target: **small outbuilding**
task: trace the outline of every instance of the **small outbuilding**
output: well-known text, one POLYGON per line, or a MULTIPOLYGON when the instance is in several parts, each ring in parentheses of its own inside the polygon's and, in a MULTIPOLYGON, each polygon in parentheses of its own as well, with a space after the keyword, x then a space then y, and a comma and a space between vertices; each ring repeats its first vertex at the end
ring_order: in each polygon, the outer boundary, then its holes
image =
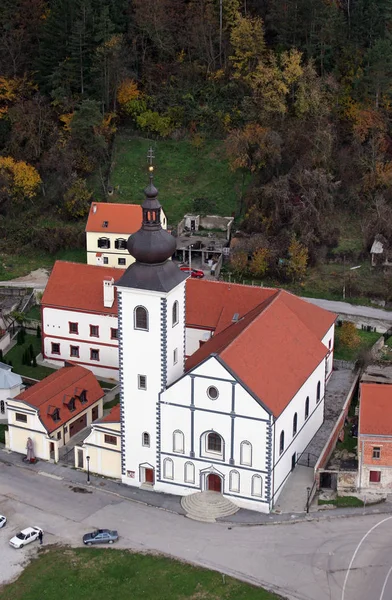
POLYGON ((12 368, 10 365, 0 362, 0 419, 7 419, 7 400, 11 399, 20 394, 23 389, 23 382, 21 376, 12 372, 12 368))

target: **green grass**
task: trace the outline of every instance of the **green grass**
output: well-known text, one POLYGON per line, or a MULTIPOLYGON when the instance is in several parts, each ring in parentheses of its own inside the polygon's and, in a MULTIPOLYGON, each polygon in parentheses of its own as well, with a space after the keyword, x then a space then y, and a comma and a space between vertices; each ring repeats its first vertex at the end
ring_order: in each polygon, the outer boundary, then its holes
POLYGON ((358 444, 358 439, 351 435, 351 424, 347 424, 344 429, 344 441, 342 442, 338 441, 336 447, 337 450, 341 450, 345 449, 349 452, 356 453, 356 449, 358 444))
POLYGON ((2 424, 0 424, 0 443, 1 443, 5 444, 5 431, 8 430, 8 425, 2 424))
POLYGON ((362 351, 370 349, 374 344, 380 337, 380 333, 374 332, 369 332, 361 330, 357 330, 361 340, 360 344, 354 348, 348 348, 343 346, 340 341, 341 329, 342 328, 336 327, 335 332, 335 337, 334 358, 337 359, 349 361, 356 361, 362 351))
POLYGON ((330 500, 319 500, 318 503, 320 505, 333 505, 340 508, 349 507, 364 507, 364 502, 356 497, 350 496, 338 496, 334 499, 330 500))
POLYGON ((28 254, 16 254, 8 255, 4 253, 0 253, 0 281, 7 281, 18 277, 25 276, 31 272, 39 268, 44 268, 50 270, 53 266, 56 260, 64 260, 74 262, 86 262, 86 249, 63 250, 53 255, 29 249, 28 254))
POLYGON ((177 224, 185 214, 192 211, 192 201, 197 198, 207 198, 209 207, 206 214, 217 214, 223 216, 230 216, 236 211, 242 187, 242 174, 231 172, 222 141, 207 141, 201 150, 196 150, 188 140, 178 141, 171 140, 155 141, 139 138, 123 132, 117 134, 114 145, 110 182, 115 189, 111 202, 140 203, 144 200, 143 190, 148 183, 146 155, 150 145, 154 146, 155 158, 155 183, 160 191, 160 200, 171 225, 177 224))
POLYGON ((34 304, 26 314, 25 316, 26 320, 32 320, 41 321, 41 313, 40 306, 34 304))
POLYGON ((112 383, 105 381, 99 381, 99 383, 103 389, 104 388, 111 389, 117 386, 118 384, 118 382, 114 382, 112 383))
POLYGON ((110 409, 115 406, 120 402, 120 394, 117 394, 113 400, 104 404, 104 409, 110 409))
POLYGON ((100 600, 230 600, 278 600, 278 596, 262 589, 241 582, 216 572, 194 567, 165 557, 130 553, 122 550, 90 549, 52 549, 41 553, 24 571, 16 581, 4 587, 1 593, 2 600, 100 600))
POLYGON ((42 379, 55 371, 54 369, 37 365, 37 367, 27 366, 22 364, 22 357, 25 350, 32 344, 36 357, 41 351, 41 339, 39 339, 33 335, 26 335, 24 345, 15 345, 5 356, 7 362, 11 361, 13 366, 13 371, 23 376, 29 377, 37 379, 42 379))

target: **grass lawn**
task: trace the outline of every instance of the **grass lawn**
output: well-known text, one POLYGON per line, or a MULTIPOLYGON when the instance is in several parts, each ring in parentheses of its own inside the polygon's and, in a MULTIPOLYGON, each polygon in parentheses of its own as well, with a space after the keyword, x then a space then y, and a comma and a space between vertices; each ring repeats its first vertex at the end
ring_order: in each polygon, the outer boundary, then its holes
POLYGON ((41 351, 41 339, 39 339, 33 335, 26 335, 24 345, 15 345, 5 356, 7 362, 11 361, 12 363, 14 372, 21 375, 37 379, 42 379, 54 372, 54 369, 37 365, 37 367, 27 366, 22 364, 22 357, 25 350, 32 344, 36 357, 41 351))
POLYGON ((86 250, 84 249, 67 250, 63 250, 54 255, 37 251, 29 250, 27 254, 15 254, 9 255, 2 253, 0 255, 0 280, 4 281, 13 279, 17 277, 24 276, 33 271, 39 268, 51 269, 56 260, 65 260, 75 262, 86 262, 86 250))
POLYGON ((110 409, 115 406, 120 402, 120 394, 117 394, 113 400, 104 404, 104 409, 110 409))
MULTIPOLYGON (((153 141, 132 136, 124 131, 116 135, 113 153, 110 181, 116 190, 110 201, 114 202, 141 203, 144 198, 143 190, 148 182, 146 157, 148 149, 152 144, 155 154, 155 182, 160 192, 160 198, 170 224, 175 226, 183 217, 185 213, 193 211, 192 200, 204 197, 208 202, 207 214, 217 214, 223 216, 230 216, 236 211, 242 187, 242 174, 231 172, 225 153, 224 144, 220 141, 207 141, 201 150, 196 150, 188 140, 177 141, 171 140, 153 141)), ((246 184, 250 178, 246 177, 246 184)))
POLYGON ((364 502, 356 497, 350 496, 338 496, 334 499, 330 500, 319 500, 318 503, 319 505, 323 505, 327 504, 342 508, 347 507, 360 507, 364 506, 364 502))
POLYGON ((8 425, 2 424, 0 424, 0 443, 5 443, 5 431, 8 430, 8 425))
POLYGON ((1 595, 2 600, 74 600, 145 600, 278 600, 279 597, 260 588, 254 587, 218 573, 195 567, 164 557, 139 554, 118 550, 83 548, 85 549, 55 549, 41 552, 38 558, 28 565, 18 580, 3 588, 1 595))
POLYGON ((335 337, 334 358, 337 359, 349 361, 356 361, 361 351, 366 350, 371 348, 374 344, 380 337, 380 333, 374 332, 369 332, 361 330, 357 330, 361 340, 360 344, 355 348, 347 348, 343 346, 340 342, 340 338, 341 330, 339 327, 336 327, 335 332, 335 337))

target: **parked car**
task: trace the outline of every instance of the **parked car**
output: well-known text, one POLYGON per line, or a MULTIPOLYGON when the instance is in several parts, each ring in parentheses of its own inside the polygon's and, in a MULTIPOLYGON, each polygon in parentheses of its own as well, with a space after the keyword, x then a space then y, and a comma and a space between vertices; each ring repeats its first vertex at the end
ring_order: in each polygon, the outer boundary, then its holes
POLYGON ((25 529, 15 535, 8 543, 15 548, 23 548, 27 544, 33 542, 39 538, 39 533, 44 531, 42 529, 36 526, 32 526, 25 529))
POLYGON ((0 528, 4 527, 7 521, 6 517, 2 515, 0 515, 0 528))
POLYGON ((179 268, 184 272, 189 273, 191 276, 191 278, 198 278, 200 279, 204 277, 204 273, 202 270, 194 269, 190 267, 187 265, 183 265, 179 268))
POLYGON ((104 529, 100 529, 93 532, 85 534, 83 537, 83 542, 85 545, 100 544, 105 543, 112 544, 119 539, 118 532, 114 530, 104 529))

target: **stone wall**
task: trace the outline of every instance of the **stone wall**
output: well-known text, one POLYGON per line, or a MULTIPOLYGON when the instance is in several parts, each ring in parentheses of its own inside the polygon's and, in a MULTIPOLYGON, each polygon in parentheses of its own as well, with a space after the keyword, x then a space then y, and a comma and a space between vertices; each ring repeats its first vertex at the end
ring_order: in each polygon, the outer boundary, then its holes
POLYGON ((337 493, 342 495, 357 491, 358 471, 347 471, 339 470, 337 473, 337 493))

